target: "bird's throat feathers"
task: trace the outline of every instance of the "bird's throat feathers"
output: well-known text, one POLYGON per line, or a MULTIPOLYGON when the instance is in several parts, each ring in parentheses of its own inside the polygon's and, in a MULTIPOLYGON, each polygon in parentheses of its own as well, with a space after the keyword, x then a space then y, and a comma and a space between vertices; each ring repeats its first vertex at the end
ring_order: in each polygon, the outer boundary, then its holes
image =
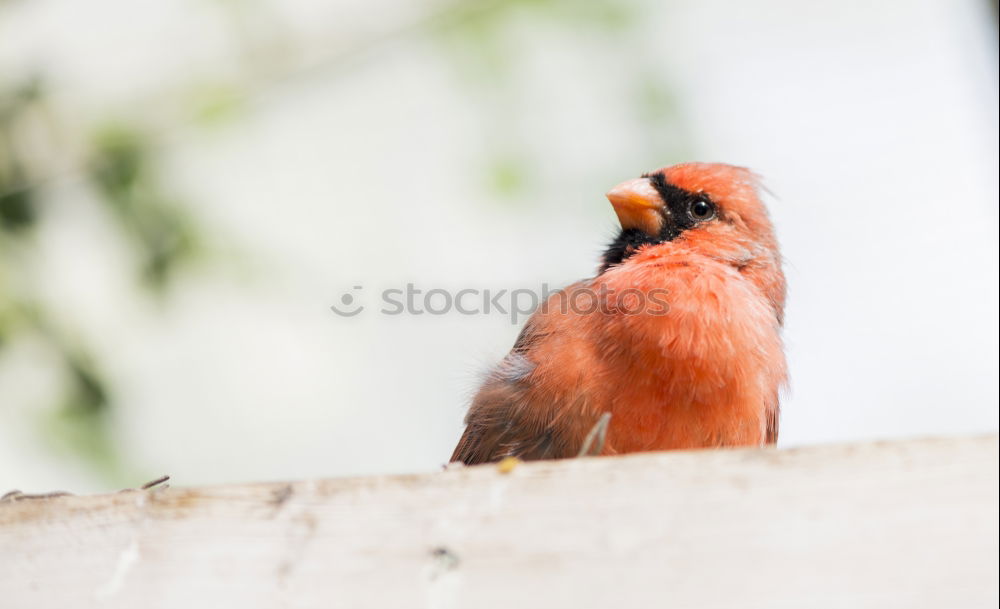
POLYGON ((785 296, 785 280, 780 261, 772 249, 758 245, 737 240, 699 238, 682 238, 668 242, 642 244, 622 262, 603 268, 594 281, 595 285, 604 285, 613 292, 637 289, 645 295, 669 285, 674 292, 670 299, 683 298, 685 293, 700 292, 706 283, 710 286, 715 281, 725 277, 727 282, 745 283, 771 308, 778 324, 782 325, 785 296))

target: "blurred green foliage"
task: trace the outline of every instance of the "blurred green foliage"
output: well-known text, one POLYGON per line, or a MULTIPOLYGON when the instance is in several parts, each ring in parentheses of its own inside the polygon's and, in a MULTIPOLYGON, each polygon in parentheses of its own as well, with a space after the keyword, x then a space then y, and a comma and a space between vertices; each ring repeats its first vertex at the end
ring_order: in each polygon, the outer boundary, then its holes
POLYGON ((24 109, 36 102, 41 94, 40 83, 33 77, 7 90, 0 88, 0 230, 11 233, 16 233, 31 227, 37 219, 36 198, 29 184, 26 170, 15 149, 12 127, 24 109))
POLYGON ((66 452, 70 456, 84 459, 111 481, 125 483, 131 476, 119 451, 111 419, 113 402, 107 382, 96 361, 84 345, 68 341, 65 337, 56 333, 48 333, 50 343, 59 353, 64 370, 66 387, 57 409, 40 420, 40 429, 44 432, 43 436, 57 452, 66 452))
POLYGON ((106 204, 135 248, 139 264, 139 275, 148 288, 160 291, 167 287, 174 272, 183 263, 191 260, 197 251, 196 229, 193 222, 161 187, 156 175, 148 137, 136 128, 121 124, 102 126, 92 140, 90 156, 86 167, 87 173, 106 204))
MULTIPOLYGON (((58 154, 31 156, 29 149, 55 150, 59 142, 45 140, 44 134, 58 133, 56 125, 48 123, 46 131, 30 128, 45 118, 47 91, 38 77, 12 86, 0 81, 0 357, 14 340, 35 340, 53 355, 62 381, 61 398, 54 408, 38 414, 37 427, 41 437, 57 451, 87 463, 110 481, 121 483, 128 474, 113 432, 114 393, 92 346, 77 337, 76 329, 62 326, 73 316, 57 314, 70 303, 49 301, 40 296, 37 279, 29 273, 40 253, 34 234, 57 208, 48 204, 55 193, 46 185, 65 168, 45 164, 57 162, 58 154)), ((85 142, 82 162, 75 170, 83 173, 135 252, 137 288, 154 296, 163 295, 182 266, 195 260, 200 236, 195 222, 161 185, 150 138, 137 126, 118 123, 99 127, 85 142)))
POLYGON ((245 99, 243 93, 237 86, 227 83, 217 82, 219 83, 202 83, 192 86, 188 94, 187 104, 190 106, 192 119, 201 125, 208 126, 223 124, 237 117, 244 105, 245 99))

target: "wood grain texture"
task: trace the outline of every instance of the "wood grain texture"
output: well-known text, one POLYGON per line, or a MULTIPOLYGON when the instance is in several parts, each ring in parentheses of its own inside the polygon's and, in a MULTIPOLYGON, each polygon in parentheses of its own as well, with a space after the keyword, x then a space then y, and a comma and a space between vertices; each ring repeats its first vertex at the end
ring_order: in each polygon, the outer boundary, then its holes
POLYGON ((387 608, 638 607, 798 608, 807 607, 996 607, 998 584, 998 443, 995 436, 772 450, 693 451, 520 464, 506 475, 491 464, 433 474, 128 492, 111 495, 25 500, 0 504, 0 608, 126 607, 174 608, 373 607, 387 608))

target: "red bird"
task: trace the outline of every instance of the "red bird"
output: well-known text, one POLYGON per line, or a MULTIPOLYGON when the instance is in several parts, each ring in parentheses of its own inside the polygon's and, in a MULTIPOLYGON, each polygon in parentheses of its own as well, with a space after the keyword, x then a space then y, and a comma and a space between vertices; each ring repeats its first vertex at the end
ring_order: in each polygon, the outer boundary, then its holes
POLYGON ((723 164, 687 163, 665 168, 622 183, 607 194, 621 224, 621 232, 606 251, 597 277, 574 284, 553 295, 527 322, 511 351, 495 368, 477 392, 466 418, 466 429, 451 458, 471 465, 514 457, 530 460, 572 457, 588 450, 599 420, 607 433, 595 452, 606 455, 655 450, 774 444, 778 435, 779 391, 787 376, 781 338, 785 285, 778 245, 754 175, 747 169, 723 164))

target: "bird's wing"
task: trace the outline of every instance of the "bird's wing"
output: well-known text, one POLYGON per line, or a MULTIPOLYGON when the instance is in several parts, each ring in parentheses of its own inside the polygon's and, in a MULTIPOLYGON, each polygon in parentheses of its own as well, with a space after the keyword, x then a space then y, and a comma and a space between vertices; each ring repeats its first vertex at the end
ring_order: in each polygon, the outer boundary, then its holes
POLYGON ((553 459, 574 456, 580 447, 574 447, 558 427, 537 422, 521 415, 528 407, 521 403, 520 391, 516 387, 491 384, 480 391, 466 419, 467 427, 451 458, 469 465, 498 461, 506 457, 512 456, 525 460, 553 459))
MULTIPOLYGON (((555 424, 559 412, 564 410, 568 400, 539 395, 531 378, 535 365, 530 358, 538 345, 551 337, 540 315, 535 315, 525 326, 511 351, 493 370, 476 395, 466 418, 466 429, 451 458, 469 465, 497 461, 510 456, 526 460, 556 459, 575 456, 580 448, 582 439, 577 432, 577 425, 555 424)), ((578 395, 571 398, 578 401, 583 397, 578 395)))

